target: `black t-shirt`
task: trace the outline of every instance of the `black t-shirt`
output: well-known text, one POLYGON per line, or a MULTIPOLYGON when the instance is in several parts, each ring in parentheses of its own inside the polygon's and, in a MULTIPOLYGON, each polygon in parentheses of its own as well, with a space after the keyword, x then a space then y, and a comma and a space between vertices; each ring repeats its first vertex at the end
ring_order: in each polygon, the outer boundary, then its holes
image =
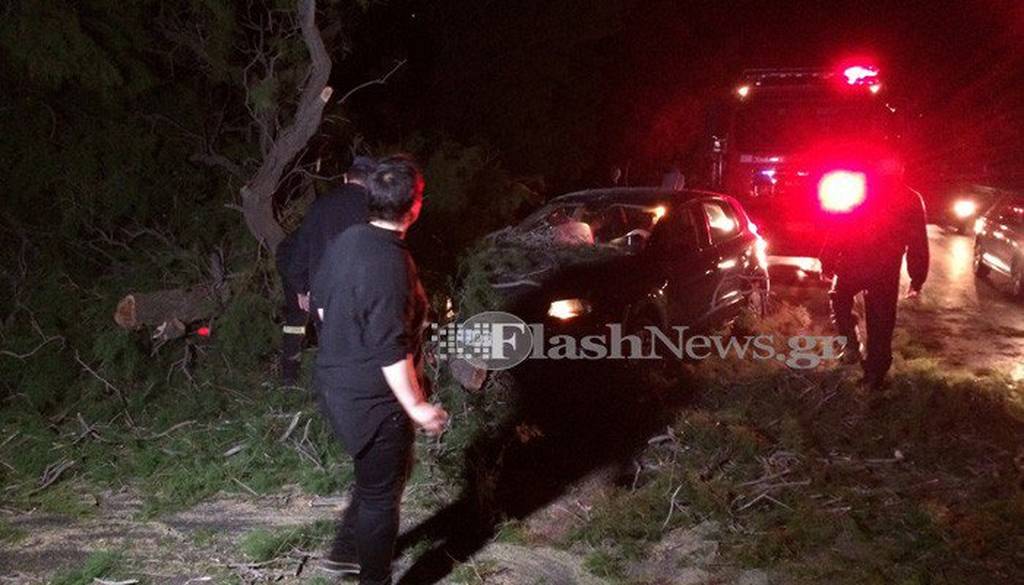
POLYGON ((396 363, 411 354, 418 362, 427 307, 427 301, 412 258, 399 233, 369 225, 359 225, 345 231, 328 246, 313 283, 311 310, 323 309, 323 318, 319 333, 319 350, 316 361, 314 384, 341 422, 341 438, 349 452, 355 455, 370 441, 382 421, 389 415, 402 412, 401 407, 385 380, 381 368, 396 363))
POLYGON ((331 190, 315 199, 308 209, 301 225, 296 231, 287 266, 287 280, 297 290, 304 293, 310 290, 314 278, 328 246, 341 233, 351 226, 365 224, 367 220, 368 195, 365 188, 353 183, 348 183, 331 190))

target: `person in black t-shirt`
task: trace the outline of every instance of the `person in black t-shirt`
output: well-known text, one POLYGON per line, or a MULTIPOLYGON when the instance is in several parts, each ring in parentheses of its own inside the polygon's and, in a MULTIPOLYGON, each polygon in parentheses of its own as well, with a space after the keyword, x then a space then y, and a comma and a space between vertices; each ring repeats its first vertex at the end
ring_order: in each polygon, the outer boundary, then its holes
POLYGON ((354 462, 355 484, 351 503, 340 522, 332 548, 322 567, 338 573, 359 574, 360 584, 391 584, 391 564, 399 523, 399 503, 412 462, 414 424, 433 434, 442 432, 448 416, 443 409, 428 402, 417 364, 428 303, 403 238, 406 230, 417 219, 422 202, 423 179, 415 165, 403 156, 383 161, 369 179, 369 223, 348 229, 329 245, 313 282, 311 307, 322 320, 314 380, 323 413, 354 462))

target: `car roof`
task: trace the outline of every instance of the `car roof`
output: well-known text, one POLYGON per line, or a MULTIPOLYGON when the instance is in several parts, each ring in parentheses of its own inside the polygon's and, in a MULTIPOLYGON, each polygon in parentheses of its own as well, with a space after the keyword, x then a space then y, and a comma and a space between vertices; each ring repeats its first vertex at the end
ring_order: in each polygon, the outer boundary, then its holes
POLYGON ((555 203, 562 204, 611 203, 651 204, 670 201, 682 202, 707 197, 714 197, 723 198, 727 195, 706 191, 689 189, 679 190, 664 189, 649 187, 617 187, 613 188, 589 189, 572 192, 562 195, 548 201, 548 205, 555 203))

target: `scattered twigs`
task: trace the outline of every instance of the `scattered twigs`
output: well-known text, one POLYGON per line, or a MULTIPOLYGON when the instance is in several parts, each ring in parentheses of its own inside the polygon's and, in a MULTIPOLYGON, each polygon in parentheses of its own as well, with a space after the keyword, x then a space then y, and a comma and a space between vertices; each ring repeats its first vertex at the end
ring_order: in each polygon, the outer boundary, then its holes
POLYGON ((4 447, 20 434, 20 430, 16 430, 1 443, 0 444, 0 450, 4 447))
POLYGON ((247 447, 246 443, 239 443, 226 451, 221 455, 226 458, 235 455, 243 450, 247 447))
POLYGON ((120 389, 104 378, 95 370, 82 360, 77 350, 75 350, 74 357, 77 363, 87 372, 102 383, 106 388, 117 396, 125 410, 126 416, 126 420, 130 426, 135 427, 134 422, 128 412, 128 404, 124 395, 120 389))
POLYGON ((760 484, 764 482, 780 478, 791 473, 792 469, 786 469, 780 472, 766 475, 760 478, 739 484, 739 487, 748 487, 760 484))
POLYGON ((253 496, 258 497, 261 495, 252 488, 243 482, 236 478, 232 477, 231 480, 253 496))
POLYGON ((760 494, 739 508, 737 511, 743 511, 753 506, 762 500, 766 500, 792 511, 791 507, 776 499, 768 495, 766 492, 760 494))
POLYGON ((285 442, 291 435, 297 427, 301 417, 302 411, 300 410, 295 413, 289 425, 283 435, 279 438, 279 442, 285 442))
POLYGON ((103 442, 111 442, 101 436, 97 430, 95 424, 88 424, 81 413, 77 413, 77 420, 82 430, 70 444, 75 445, 87 437, 90 437, 95 440, 103 442))
POLYGON ((185 420, 187 421, 180 422, 170 427, 164 431, 160 433, 154 434, 148 437, 143 438, 143 440, 155 440, 167 436, 175 431, 188 426, 195 424, 196 420, 185 420))
POLYGON ((684 485, 685 484, 680 484, 673 492, 670 499, 670 503, 669 510, 664 521, 662 525, 662 530, 665 530, 669 524, 675 509, 676 509, 677 505, 676 499, 678 494, 684 485))
POLYGON ((44 471, 40 479, 39 486, 32 490, 26 494, 30 496, 43 491, 56 482, 62 475, 66 471, 75 465, 77 461, 66 459, 48 465, 44 471))
POLYGON ((34 315, 28 308, 23 305, 19 304, 19 307, 27 312, 33 328, 42 340, 36 347, 27 352, 19 353, 7 350, 0 350, 0 355, 5 355, 16 359, 23 360, 28 358, 34 355, 44 347, 52 342, 59 341, 62 349, 66 346, 66 341, 64 337, 60 335, 46 335, 39 324, 36 320, 34 315))
POLYGON ((119 581, 110 580, 106 580, 98 578, 94 578, 93 583, 100 585, 135 585, 139 583, 139 579, 131 579, 119 581))

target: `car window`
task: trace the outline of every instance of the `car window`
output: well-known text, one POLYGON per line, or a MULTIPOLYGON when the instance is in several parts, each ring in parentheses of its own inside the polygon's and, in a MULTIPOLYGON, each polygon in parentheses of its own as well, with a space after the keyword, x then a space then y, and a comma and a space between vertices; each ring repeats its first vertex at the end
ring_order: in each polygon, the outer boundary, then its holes
POLYGON ((668 212, 667 216, 658 223, 658 229, 655 235, 656 246, 664 250, 679 251, 696 250, 700 245, 701 240, 699 236, 703 230, 703 226, 699 225, 690 206, 680 206, 668 212))
POLYGON ((739 230, 739 224, 734 211, 731 206, 724 202, 720 201, 706 201, 702 203, 702 207, 711 236, 712 242, 716 243, 723 242, 735 236, 739 230))
POLYGON ((523 221, 520 228, 525 231, 531 231, 553 227, 566 223, 574 218, 579 205, 562 204, 542 208, 523 221))
POLYGON ((589 207, 585 208, 579 220, 589 225, 592 231, 595 243, 615 243, 631 234, 639 232, 646 236, 650 235, 651 231, 660 218, 657 207, 623 204, 613 204, 597 207, 589 207))

